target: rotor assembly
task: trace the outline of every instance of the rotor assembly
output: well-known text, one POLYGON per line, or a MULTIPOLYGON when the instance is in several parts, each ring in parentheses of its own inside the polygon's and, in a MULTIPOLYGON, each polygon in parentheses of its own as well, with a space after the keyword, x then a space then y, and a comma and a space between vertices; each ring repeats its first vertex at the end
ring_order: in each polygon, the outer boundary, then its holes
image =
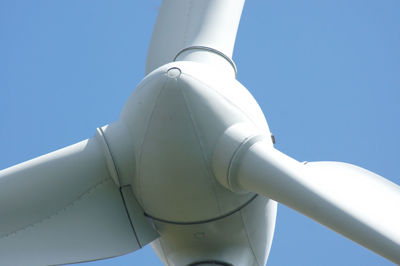
POLYGON ((303 163, 277 150, 265 117, 259 105, 247 89, 236 79, 237 69, 231 58, 244 0, 164 0, 160 8, 147 54, 145 76, 128 99, 117 121, 96 129, 94 137, 0 171, 0 264, 5 265, 56 265, 97 260, 127 254, 150 244, 165 265, 224 265, 247 266, 265 265, 270 251, 275 227, 277 201, 295 210, 395 263, 400 264, 400 189, 399 185, 360 167, 346 163, 328 161, 303 163))

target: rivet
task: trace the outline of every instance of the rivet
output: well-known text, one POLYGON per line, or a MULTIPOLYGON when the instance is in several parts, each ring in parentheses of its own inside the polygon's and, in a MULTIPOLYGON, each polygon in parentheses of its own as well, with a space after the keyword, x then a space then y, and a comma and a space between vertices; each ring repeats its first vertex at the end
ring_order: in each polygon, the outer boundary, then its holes
POLYGON ((181 74, 181 70, 179 68, 175 67, 168 69, 167 74, 168 77, 171 78, 178 78, 181 74))
POLYGON ((205 237, 205 233, 203 232, 196 232, 193 234, 196 239, 203 239, 205 237))

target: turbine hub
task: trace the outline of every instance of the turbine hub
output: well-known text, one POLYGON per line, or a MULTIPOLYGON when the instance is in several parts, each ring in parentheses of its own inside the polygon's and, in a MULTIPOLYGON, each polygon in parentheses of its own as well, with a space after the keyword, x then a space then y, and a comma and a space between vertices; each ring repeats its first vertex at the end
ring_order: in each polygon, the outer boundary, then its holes
POLYGON ((129 99, 122 112, 121 119, 126 125, 130 134, 135 156, 135 174, 128 178, 137 198, 147 215, 157 220, 178 223, 198 223, 220 218, 230 214, 241 208, 255 197, 253 193, 238 194, 230 191, 220 184, 215 177, 212 167, 212 159, 216 144, 227 128, 234 124, 241 123, 251 124, 269 135, 269 130, 263 114, 257 103, 246 89, 230 75, 221 75, 209 67, 198 63, 185 61, 170 63, 152 72, 142 81, 129 99))

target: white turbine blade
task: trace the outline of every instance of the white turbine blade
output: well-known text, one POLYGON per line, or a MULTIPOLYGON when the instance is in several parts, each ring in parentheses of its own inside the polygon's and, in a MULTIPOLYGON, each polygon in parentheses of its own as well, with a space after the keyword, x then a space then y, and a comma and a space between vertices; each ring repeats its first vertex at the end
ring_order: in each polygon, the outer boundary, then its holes
POLYGON ((96 138, 92 138, 51 153, 0 171, 0 265, 51 265, 94 260, 121 255, 141 248, 137 242, 120 193, 119 189, 109 175, 101 146, 96 138))
POLYGON ((264 195, 300 212, 352 240, 400 265, 400 187, 386 179, 367 170, 346 163, 332 162, 301 163, 272 148, 266 141, 259 141, 243 152, 237 162, 238 167, 232 185, 240 190, 255 192, 264 195))
POLYGON ((178 60, 188 60, 212 63, 214 65, 225 65, 232 70, 230 64, 234 67, 233 63, 231 59, 237 31, 244 2, 244 0, 237 0, 233 1, 229 0, 164 0, 161 6, 153 32, 148 52, 146 67, 146 74, 163 65, 173 61, 179 57, 178 60), (207 48, 211 49, 206 52, 207 48))

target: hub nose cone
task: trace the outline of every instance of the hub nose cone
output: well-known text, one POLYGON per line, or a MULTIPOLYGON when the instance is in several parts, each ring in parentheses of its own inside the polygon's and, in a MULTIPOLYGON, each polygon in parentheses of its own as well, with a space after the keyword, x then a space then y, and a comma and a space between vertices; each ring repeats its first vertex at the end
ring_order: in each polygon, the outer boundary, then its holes
POLYGON ((254 198, 252 193, 240 194, 234 193, 221 185, 215 177, 211 163, 216 144, 227 128, 238 123, 252 123, 269 132, 265 119, 256 102, 242 85, 234 79, 221 76, 200 64, 189 62, 175 62, 159 68, 151 73, 139 84, 123 109, 121 117, 129 130, 134 151, 134 175, 129 177, 137 199, 148 216, 160 220, 178 223, 197 223, 219 218, 236 211, 254 198))

